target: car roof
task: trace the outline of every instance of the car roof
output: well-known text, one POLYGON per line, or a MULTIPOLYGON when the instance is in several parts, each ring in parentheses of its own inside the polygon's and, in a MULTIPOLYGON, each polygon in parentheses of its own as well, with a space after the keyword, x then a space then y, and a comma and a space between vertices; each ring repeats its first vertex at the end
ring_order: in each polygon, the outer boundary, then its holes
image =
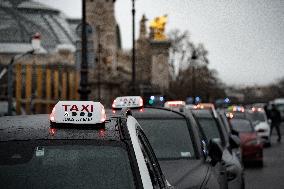
POLYGON ((191 110, 194 116, 201 118, 214 118, 212 111, 207 109, 194 109, 192 110, 191 110))
POLYGON ((144 111, 135 110, 131 110, 133 117, 137 118, 138 119, 150 118, 152 119, 159 118, 176 119, 185 119, 185 116, 179 112, 169 109, 165 108, 153 107, 147 107, 142 110, 144 111))
POLYGON ((0 141, 19 140, 26 140, 49 139, 86 139, 109 140, 120 140, 119 132, 115 128, 116 120, 112 119, 110 122, 106 123, 103 131, 103 137, 100 129, 94 129, 89 127, 85 128, 79 127, 81 128, 55 128, 54 133, 49 132, 51 128, 50 126, 49 115, 45 114, 39 115, 32 115, 14 116, 10 116, 0 117, 0 141))

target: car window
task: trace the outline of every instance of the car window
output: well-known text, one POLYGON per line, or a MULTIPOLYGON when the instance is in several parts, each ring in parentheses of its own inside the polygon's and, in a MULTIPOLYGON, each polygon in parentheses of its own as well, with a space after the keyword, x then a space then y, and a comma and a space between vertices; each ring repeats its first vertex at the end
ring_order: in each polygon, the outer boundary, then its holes
POLYGON ((235 130, 239 132, 253 132, 253 129, 251 124, 249 120, 241 119, 231 119, 230 121, 232 125, 232 126, 234 129, 235 130))
POLYGON ((250 121, 255 122, 255 121, 259 121, 263 122, 266 121, 265 117, 265 113, 263 112, 250 112, 252 113, 247 113, 247 117, 250 121))
POLYGON ((210 118, 197 118, 198 122, 201 127, 203 131, 206 136, 207 139, 219 138, 220 140, 220 135, 217 124, 215 120, 210 118))
POLYGON ((89 142, 87 144, 81 141, 77 143, 64 141, 59 144, 52 141, 46 141, 42 143, 24 142, 0 142, 0 173, 1 187, 6 186, 9 188, 54 188, 65 189, 74 188, 78 189, 82 188, 98 188, 102 189, 109 188, 135 188, 131 167, 126 149, 119 145, 95 145, 89 142))
POLYGON ((185 119, 168 119, 160 118, 162 119, 156 118, 158 119, 139 119, 139 122, 149 141, 154 150, 155 154, 158 159, 173 159, 194 158, 195 156, 194 149, 191 137, 189 130, 188 125, 185 119))
POLYGON ((233 117, 237 119, 246 119, 246 113, 242 112, 231 112, 233 113, 233 117))

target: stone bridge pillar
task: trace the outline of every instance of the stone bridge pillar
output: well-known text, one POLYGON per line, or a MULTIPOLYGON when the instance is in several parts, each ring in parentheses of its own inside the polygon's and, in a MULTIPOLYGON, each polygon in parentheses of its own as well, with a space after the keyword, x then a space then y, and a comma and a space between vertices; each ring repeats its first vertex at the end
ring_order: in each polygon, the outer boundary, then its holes
POLYGON ((166 40, 161 41, 151 40, 150 44, 151 46, 152 58, 151 56, 152 61, 151 70, 151 84, 154 86, 158 86, 160 89, 162 93, 169 88, 170 76, 170 70, 169 72, 170 67, 168 62, 169 60, 169 49, 171 45, 170 41, 166 40))

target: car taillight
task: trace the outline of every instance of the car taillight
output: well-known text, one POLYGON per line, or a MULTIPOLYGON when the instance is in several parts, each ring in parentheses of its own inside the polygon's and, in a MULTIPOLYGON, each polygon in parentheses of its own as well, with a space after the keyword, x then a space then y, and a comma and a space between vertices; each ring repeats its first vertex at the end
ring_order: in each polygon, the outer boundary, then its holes
POLYGON ((49 132, 52 136, 55 135, 56 131, 56 129, 55 128, 51 128, 50 127, 49 132))

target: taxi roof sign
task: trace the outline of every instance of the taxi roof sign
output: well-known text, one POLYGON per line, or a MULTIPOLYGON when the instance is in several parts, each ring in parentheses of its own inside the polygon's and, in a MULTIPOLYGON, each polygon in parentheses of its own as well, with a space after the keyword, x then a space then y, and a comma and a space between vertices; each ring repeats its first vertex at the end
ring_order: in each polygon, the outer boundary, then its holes
POLYGON ((177 100, 175 101, 167 101, 164 105, 164 107, 168 108, 172 107, 176 107, 179 106, 177 107, 184 106, 186 105, 185 101, 177 100))
POLYGON ((54 123, 78 124, 94 124, 103 123, 106 119, 106 115, 104 107, 100 102, 86 101, 59 101, 54 107, 51 114, 50 115, 50 121, 54 123))
POLYGON ((112 108, 114 109, 131 108, 139 108, 143 107, 143 101, 142 97, 138 96, 121 96, 123 97, 118 97, 113 101, 112 108))

